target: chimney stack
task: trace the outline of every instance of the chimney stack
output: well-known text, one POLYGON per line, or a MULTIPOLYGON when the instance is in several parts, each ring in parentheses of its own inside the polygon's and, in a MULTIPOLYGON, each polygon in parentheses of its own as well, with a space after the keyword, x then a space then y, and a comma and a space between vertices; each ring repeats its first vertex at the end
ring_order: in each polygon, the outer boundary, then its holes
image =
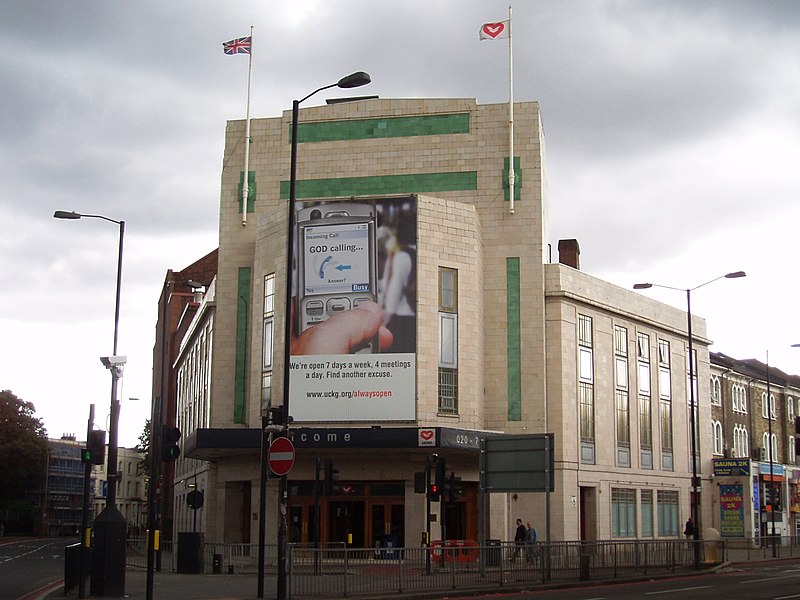
POLYGON ((563 239, 558 241, 559 263, 569 266, 577 270, 580 270, 580 249, 577 239, 563 239))

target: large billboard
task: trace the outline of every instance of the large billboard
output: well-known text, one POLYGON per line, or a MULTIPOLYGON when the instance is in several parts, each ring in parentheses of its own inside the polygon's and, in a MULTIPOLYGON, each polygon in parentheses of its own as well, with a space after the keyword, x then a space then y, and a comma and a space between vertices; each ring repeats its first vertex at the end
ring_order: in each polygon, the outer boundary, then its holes
POLYGON ((415 419, 416 332, 417 214, 416 197, 407 197, 362 200, 296 202, 294 221, 292 331, 290 359, 290 412, 295 421, 386 421, 415 419))

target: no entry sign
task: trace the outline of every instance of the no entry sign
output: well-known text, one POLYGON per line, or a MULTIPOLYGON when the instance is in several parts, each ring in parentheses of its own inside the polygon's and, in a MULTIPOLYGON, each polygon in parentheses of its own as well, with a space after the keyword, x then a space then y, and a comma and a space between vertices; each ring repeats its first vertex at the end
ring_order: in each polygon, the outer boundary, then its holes
POLYGON ((269 450, 268 462, 271 470, 275 475, 280 476, 286 475, 291 469, 294 463, 295 457, 295 449, 293 443, 288 438, 282 437, 278 437, 271 444, 269 450))

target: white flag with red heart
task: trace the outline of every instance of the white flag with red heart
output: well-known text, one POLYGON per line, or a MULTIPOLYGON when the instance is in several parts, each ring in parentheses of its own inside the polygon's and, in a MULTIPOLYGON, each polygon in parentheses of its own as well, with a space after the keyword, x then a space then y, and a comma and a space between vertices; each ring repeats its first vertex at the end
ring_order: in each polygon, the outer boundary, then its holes
POLYGON ((508 38, 510 29, 508 20, 499 22, 483 24, 480 29, 480 40, 508 38))

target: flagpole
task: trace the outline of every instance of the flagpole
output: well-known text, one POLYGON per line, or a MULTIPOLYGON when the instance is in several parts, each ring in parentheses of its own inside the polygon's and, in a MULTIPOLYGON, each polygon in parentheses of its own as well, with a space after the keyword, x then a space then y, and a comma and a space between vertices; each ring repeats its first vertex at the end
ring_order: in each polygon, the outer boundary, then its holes
POLYGON ((247 222, 247 201, 249 194, 249 162, 250 140, 250 102, 252 75, 253 37, 253 27, 251 24, 250 37, 250 49, 248 65, 248 78, 247 91, 246 114, 245 140, 244 161, 244 176, 242 188, 242 227, 246 226, 247 222))
POLYGON ((512 38, 512 6, 509 2, 509 80, 509 173, 508 177, 509 185, 510 215, 515 213, 514 203, 515 201, 515 178, 514 155, 514 107, 513 84, 513 61, 512 38))

